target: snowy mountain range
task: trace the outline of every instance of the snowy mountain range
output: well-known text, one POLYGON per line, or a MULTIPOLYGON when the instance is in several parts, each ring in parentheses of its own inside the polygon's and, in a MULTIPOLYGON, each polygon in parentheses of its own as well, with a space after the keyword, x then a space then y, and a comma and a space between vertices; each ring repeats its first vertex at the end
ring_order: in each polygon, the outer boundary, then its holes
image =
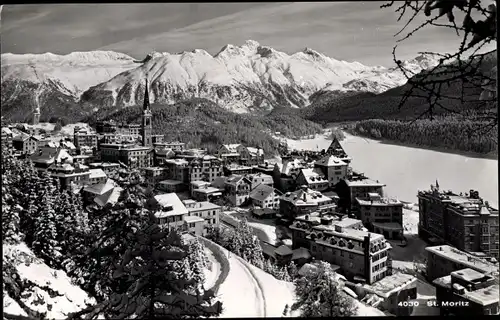
MULTIPOLYGON (((309 105, 309 96, 320 90, 351 91, 363 91, 380 93, 405 83, 406 79, 397 69, 378 66, 366 66, 357 62, 347 62, 334 59, 308 48, 290 55, 250 40, 241 46, 226 45, 214 56, 201 49, 176 54, 153 52, 140 61, 125 54, 109 51, 75 52, 67 55, 43 54, 1 54, 2 111, 9 113, 16 104, 31 108, 37 104, 48 111, 56 104, 66 104, 62 109, 75 108, 77 104, 87 112, 104 107, 118 107, 142 104, 146 77, 150 85, 150 101, 158 103, 173 103, 177 101, 196 97, 209 99, 232 111, 247 112, 270 110, 277 106, 303 107, 309 105)), ((431 56, 420 56, 404 63, 415 74, 437 63, 437 59, 431 56)))

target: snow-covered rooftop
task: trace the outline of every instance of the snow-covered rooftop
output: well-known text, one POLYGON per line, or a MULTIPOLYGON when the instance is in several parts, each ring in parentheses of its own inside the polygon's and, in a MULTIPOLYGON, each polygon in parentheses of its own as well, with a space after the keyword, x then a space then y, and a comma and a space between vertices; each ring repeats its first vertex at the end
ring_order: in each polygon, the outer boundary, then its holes
POLYGON ((315 163, 315 165, 332 167, 339 166, 347 166, 347 164, 339 158, 332 155, 328 155, 319 160, 318 159, 315 163))
POLYGON ((499 264, 494 264, 465 252, 459 250, 448 245, 440 245, 442 246, 426 247, 425 250, 432 253, 437 255, 447 260, 450 260, 456 262, 473 269, 478 270, 482 272, 489 273, 498 272, 499 264))
POLYGON ((203 218, 194 216, 183 216, 183 220, 189 223, 204 222, 205 220, 203 218))
POLYGON ((154 215, 159 218, 176 215, 184 215, 188 213, 187 209, 180 199, 176 193, 168 193, 166 194, 162 194, 154 196, 154 198, 162 208, 162 209, 154 215))
POLYGON ((318 205, 318 203, 323 203, 331 200, 331 198, 325 196, 320 192, 307 188, 302 188, 293 192, 287 193, 280 198, 285 201, 291 202, 295 205, 318 205))
POLYGON ((90 173, 89 178, 91 179, 106 178, 107 176, 105 172, 101 169, 89 169, 90 173))
POLYGON ((385 298, 389 298, 391 294, 411 285, 415 284, 416 286, 417 278, 411 275, 397 272, 391 275, 387 276, 382 279, 371 285, 364 285, 365 288, 374 293, 385 298))
POLYGON ((221 189, 213 187, 207 186, 202 188, 196 189, 193 191, 195 192, 207 194, 213 194, 220 193, 221 191, 221 189))
POLYGON ((383 187, 386 185, 384 184, 379 182, 368 178, 363 178, 365 179, 347 180, 346 181, 347 185, 350 187, 365 187, 369 186, 378 187, 383 187))
POLYGON ((356 202, 357 201, 359 205, 368 206, 403 206, 403 203, 396 199, 388 198, 379 198, 371 200, 372 199, 360 198, 356 198, 356 202))
POLYGON ((206 201, 202 201, 204 202, 195 202, 194 205, 189 208, 188 209, 189 212, 194 212, 207 210, 211 210, 220 209, 221 207, 213 203, 206 201))

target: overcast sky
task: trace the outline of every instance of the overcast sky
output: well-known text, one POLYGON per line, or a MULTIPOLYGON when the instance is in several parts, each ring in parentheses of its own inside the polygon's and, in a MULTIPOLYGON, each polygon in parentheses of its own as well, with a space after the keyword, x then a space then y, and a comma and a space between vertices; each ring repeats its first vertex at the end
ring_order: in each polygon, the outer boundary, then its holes
MULTIPOLYGON (((49 53, 66 54, 74 51, 113 50, 125 53, 140 59, 153 50, 173 52, 187 51, 199 48, 215 54, 226 44, 242 45, 248 38, 289 54, 309 47, 339 60, 358 61, 366 65, 392 65, 391 51, 397 40, 393 36, 404 23, 398 21, 393 9, 380 9, 381 2, 356 2, 287 3, 204 3, 88 4, 5 5, 1 13, 1 52, 24 53, 49 53)), ((430 27, 424 29, 402 44, 398 52, 401 59, 413 58, 421 51, 450 52, 457 48, 461 40, 449 29, 430 27)))

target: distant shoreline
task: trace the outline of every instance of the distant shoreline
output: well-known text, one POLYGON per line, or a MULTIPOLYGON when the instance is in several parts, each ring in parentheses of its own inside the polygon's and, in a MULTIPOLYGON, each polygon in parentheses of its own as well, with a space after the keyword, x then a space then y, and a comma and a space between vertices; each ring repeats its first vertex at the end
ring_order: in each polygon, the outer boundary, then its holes
POLYGON ((417 144, 405 143, 391 140, 382 138, 383 139, 377 139, 370 136, 365 136, 360 134, 356 132, 352 132, 349 130, 341 130, 351 135, 372 140, 377 141, 383 144, 414 148, 416 149, 420 149, 438 152, 443 153, 451 154, 464 156, 472 158, 494 160, 498 160, 498 154, 482 154, 480 153, 449 149, 442 147, 422 146, 417 144))

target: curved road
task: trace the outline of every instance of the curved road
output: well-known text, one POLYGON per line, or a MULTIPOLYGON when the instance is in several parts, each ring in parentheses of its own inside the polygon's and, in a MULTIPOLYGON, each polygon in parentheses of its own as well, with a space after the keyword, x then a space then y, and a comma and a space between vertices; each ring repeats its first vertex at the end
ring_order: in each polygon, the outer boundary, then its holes
MULTIPOLYGON (((229 254, 230 271, 226 279, 219 288, 219 295, 223 304, 223 312, 221 317, 266 317, 266 306, 263 291, 250 269, 241 258, 230 252, 229 254)), ((228 254, 228 251, 224 249, 224 253, 228 254)))

